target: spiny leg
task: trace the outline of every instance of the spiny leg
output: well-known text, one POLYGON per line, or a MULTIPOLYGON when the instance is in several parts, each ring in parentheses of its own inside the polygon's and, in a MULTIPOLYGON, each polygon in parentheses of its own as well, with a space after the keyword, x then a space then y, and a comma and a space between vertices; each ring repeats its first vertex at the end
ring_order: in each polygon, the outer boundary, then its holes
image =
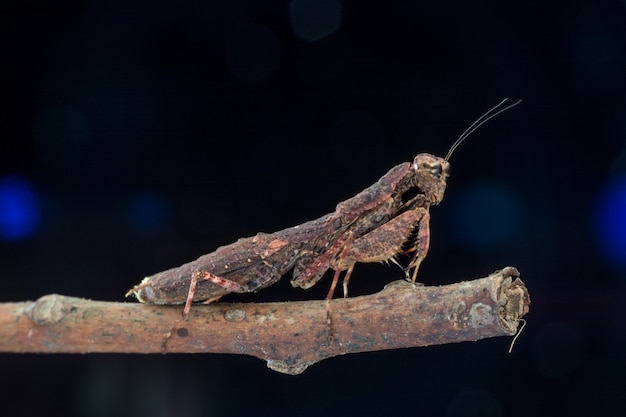
POLYGON ((425 211, 418 225, 417 238, 417 244, 415 250, 415 254, 407 269, 408 271, 413 267, 412 279, 412 283, 415 283, 419 267, 426 256, 429 248, 430 240, 430 227, 429 229, 430 216, 429 212, 425 211))
MULTIPOLYGON (((410 269, 418 266, 426 255, 429 242, 429 211, 423 207, 417 207, 402 213, 366 234, 354 240, 346 257, 351 263, 358 262, 368 263, 375 262, 391 262, 398 264, 395 258, 398 254, 417 252, 412 260, 404 270, 407 280, 411 280, 410 269), (416 232, 415 239, 411 239, 412 231, 416 232), (407 244, 411 244, 411 248, 406 248, 407 244)), ((351 265, 346 262, 342 269, 346 269, 351 265)))

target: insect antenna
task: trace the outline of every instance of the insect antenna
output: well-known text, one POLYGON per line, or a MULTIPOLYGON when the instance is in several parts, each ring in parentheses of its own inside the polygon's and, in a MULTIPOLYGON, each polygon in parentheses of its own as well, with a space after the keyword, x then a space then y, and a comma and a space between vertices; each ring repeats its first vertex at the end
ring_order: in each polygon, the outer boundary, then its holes
POLYGON ((445 159, 447 162, 453 153, 461 143, 482 125, 491 119, 503 112, 519 104, 523 100, 517 100, 517 101, 502 108, 501 107, 509 100, 508 96, 492 108, 483 114, 470 125, 458 138, 453 144, 444 159, 445 159))

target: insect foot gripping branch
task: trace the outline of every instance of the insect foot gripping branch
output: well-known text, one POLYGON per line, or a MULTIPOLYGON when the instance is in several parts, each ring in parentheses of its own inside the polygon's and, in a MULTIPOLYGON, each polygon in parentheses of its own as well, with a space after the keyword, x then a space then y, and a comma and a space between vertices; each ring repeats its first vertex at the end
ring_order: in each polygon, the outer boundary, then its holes
POLYGON ((244 238, 181 266, 147 277, 125 295, 134 295, 141 302, 156 304, 185 304, 183 315, 187 315, 193 302, 212 302, 229 293, 254 292, 273 284, 292 269, 291 285, 305 289, 314 286, 330 268, 335 271, 327 300, 327 316, 330 302, 342 271, 346 271, 343 281, 344 298, 348 296, 348 283, 356 263, 387 262, 399 263, 396 257, 401 254, 412 254, 411 260, 405 270, 406 275, 415 283, 418 270, 428 251, 430 239, 429 225, 430 207, 442 201, 450 168, 449 159, 461 143, 484 123, 519 103, 506 104, 508 99, 504 99, 469 126, 452 145, 444 158, 425 153, 418 154, 412 162, 401 163, 390 170, 375 183, 354 196, 338 204, 334 212, 303 224, 270 234, 260 233, 252 237, 244 238))

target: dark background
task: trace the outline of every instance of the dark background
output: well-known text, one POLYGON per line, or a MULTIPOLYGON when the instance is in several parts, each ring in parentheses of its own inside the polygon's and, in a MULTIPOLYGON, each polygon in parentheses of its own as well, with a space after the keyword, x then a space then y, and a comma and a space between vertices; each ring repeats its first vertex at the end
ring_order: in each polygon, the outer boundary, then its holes
MULTIPOLYGON (((451 157, 452 173, 443 205, 432 208, 432 246, 418 279, 431 286, 480 277, 508 265, 518 266, 533 298, 527 325, 511 354, 507 353, 510 337, 472 343, 354 355, 322 361, 296 377, 270 372, 259 359, 224 355, 1 355, 1 403, 2 415, 125 416, 355 415, 626 416, 625 385, 626 173, 626 5, 623 1, 473 2, 420 1, 398 2, 322 0, 264 1, 98 1, 42 2, 26 1, 1 2, 0 49, 2 58, 0 130, 0 296, 3 301, 34 300, 47 292, 121 302, 124 292, 146 275, 182 264, 238 238, 285 228, 323 215, 398 164, 423 151, 443 156, 456 137, 479 115, 507 96, 524 102, 481 128, 451 157)), ((352 295, 371 293, 404 275, 397 268, 359 264, 351 280, 352 295)), ((225 301, 323 299, 330 281, 328 276, 310 291, 291 289, 287 279, 261 293, 228 297, 225 301)))

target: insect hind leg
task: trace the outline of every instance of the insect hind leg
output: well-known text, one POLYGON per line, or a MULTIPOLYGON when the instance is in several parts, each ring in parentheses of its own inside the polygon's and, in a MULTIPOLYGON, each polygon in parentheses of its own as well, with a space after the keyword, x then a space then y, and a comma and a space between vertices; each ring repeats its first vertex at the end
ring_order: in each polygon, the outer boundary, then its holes
MULTIPOLYGON (((192 275, 188 293, 183 312, 183 317, 187 317, 191 307, 198 281, 208 281, 213 283, 232 292, 242 293, 248 291, 247 288, 235 282, 218 276, 206 271, 198 269, 192 275)), ((209 303, 215 301, 222 296, 216 297, 204 301, 203 303, 209 303)))

